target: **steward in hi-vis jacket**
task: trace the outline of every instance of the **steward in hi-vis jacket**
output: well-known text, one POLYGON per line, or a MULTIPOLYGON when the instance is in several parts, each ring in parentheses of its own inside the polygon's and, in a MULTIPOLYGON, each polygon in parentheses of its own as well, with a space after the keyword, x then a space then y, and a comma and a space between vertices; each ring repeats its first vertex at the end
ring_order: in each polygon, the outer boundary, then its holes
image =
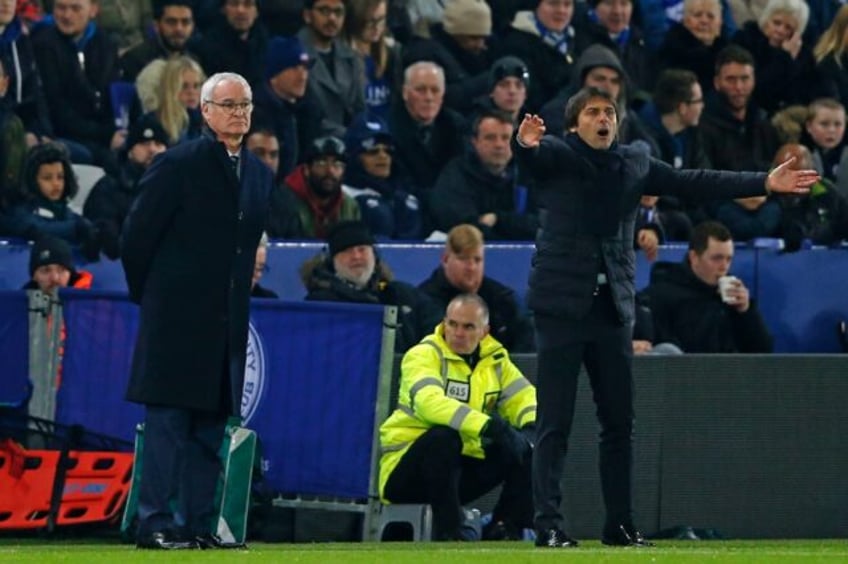
POLYGON ((484 538, 521 539, 522 529, 532 525, 532 500, 530 482, 530 463, 536 411, 535 389, 510 360, 507 350, 488 333, 488 310, 483 300, 476 295, 462 294, 449 303, 444 320, 434 332, 408 351, 402 359, 400 388, 397 408, 381 427, 380 493, 385 503, 429 503, 433 510, 435 540, 468 539, 473 536, 463 525, 463 504, 475 499, 502 483, 503 489, 491 522, 483 532, 484 538))

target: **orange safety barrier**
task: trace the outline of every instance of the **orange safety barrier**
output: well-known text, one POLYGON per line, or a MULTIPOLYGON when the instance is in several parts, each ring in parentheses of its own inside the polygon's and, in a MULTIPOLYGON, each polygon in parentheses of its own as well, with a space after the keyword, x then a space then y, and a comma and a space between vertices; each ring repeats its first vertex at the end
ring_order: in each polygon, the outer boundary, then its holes
POLYGON ((32 451, 7 447, 0 449, 0 529, 31 529, 47 527, 50 512, 52 491, 60 455, 60 451, 32 451), (20 462, 20 456, 24 456, 22 468, 20 462))
POLYGON ((69 455, 70 466, 66 473, 60 508, 57 517, 57 525, 68 525, 111 520, 116 517, 128 495, 132 472, 133 453, 105 452, 91 452, 71 451, 69 455))
MULTIPOLYGON (((127 496, 130 484, 133 460, 133 453, 69 451, 59 507, 54 523, 58 526, 108 521, 116 517, 127 496)), ((48 527, 51 508, 51 500, 61 455, 61 451, 45 450, 26 450, 10 442, 5 442, 0 445, 0 529, 34 529, 48 527)))

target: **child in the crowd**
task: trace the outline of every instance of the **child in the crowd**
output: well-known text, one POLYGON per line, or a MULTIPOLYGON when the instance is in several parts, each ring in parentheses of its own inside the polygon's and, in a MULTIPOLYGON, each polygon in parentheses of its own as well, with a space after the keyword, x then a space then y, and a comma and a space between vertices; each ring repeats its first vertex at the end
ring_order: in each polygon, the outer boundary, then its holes
POLYGON ((823 177, 832 181, 843 196, 848 197, 848 146, 845 139, 846 117, 846 111, 843 105, 835 99, 829 98, 822 98, 814 101, 810 104, 805 125, 805 132, 802 137, 802 141, 812 152, 815 168, 823 177), (840 175, 840 170, 846 171, 840 175))
POLYGON ((4 214, 3 222, 9 235, 37 241, 45 236, 52 236, 80 246, 86 259, 95 260, 99 257, 99 244, 96 230, 92 223, 70 209, 68 205, 71 198, 76 194, 78 187, 67 150, 59 144, 48 143, 31 148, 25 161, 20 188, 14 198, 15 202, 4 214))

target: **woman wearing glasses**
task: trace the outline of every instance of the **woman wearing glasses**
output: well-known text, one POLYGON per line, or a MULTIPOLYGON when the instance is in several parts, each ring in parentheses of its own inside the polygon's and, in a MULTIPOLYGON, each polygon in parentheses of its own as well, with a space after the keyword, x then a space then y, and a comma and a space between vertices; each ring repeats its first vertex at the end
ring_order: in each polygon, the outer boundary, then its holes
POLYGON ((349 158, 343 179, 343 191, 358 202, 363 219, 374 237, 410 240, 422 238, 422 214, 418 199, 412 194, 393 168, 394 141, 386 123, 376 115, 360 114, 347 130, 346 142, 349 158))
POLYGON ((368 112, 386 119, 392 98, 399 92, 402 82, 401 45, 388 35, 386 24, 387 4, 386 0, 351 0, 348 6, 349 12, 346 18, 343 32, 348 43, 361 59, 365 73, 365 104, 368 112))

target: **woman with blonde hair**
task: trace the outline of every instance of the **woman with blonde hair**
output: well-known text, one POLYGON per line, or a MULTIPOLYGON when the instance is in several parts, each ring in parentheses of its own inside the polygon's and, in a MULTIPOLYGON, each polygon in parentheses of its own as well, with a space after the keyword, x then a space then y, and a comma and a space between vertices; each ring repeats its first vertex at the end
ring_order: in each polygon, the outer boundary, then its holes
POLYGON ((204 71, 195 60, 187 56, 180 56, 168 60, 163 68, 159 85, 158 106, 154 111, 156 117, 168 135, 170 144, 173 145, 182 141, 195 138, 200 134, 202 122, 200 111, 200 89, 206 78, 204 71))
POLYGON ((368 112, 386 118, 393 96, 400 92, 401 79, 400 46, 387 32, 386 19, 388 4, 386 0, 349 0, 344 33, 349 44, 362 60, 365 71, 365 101, 368 112))
POLYGON ((813 51, 819 73, 829 81, 835 97, 841 102, 843 106, 848 107, 848 5, 843 5, 838 11, 830 26, 821 36, 813 51))
POLYGON ((762 12, 757 22, 749 21, 733 36, 733 42, 743 47, 754 56, 756 85, 753 97, 758 105, 771 115, 783 108, 795 104, 806 104, 819 97, 828 95, 827 82, 819 74, 810 47, 801 39, 809 19, 809 7, 804 0, 769 0, 762 12))

